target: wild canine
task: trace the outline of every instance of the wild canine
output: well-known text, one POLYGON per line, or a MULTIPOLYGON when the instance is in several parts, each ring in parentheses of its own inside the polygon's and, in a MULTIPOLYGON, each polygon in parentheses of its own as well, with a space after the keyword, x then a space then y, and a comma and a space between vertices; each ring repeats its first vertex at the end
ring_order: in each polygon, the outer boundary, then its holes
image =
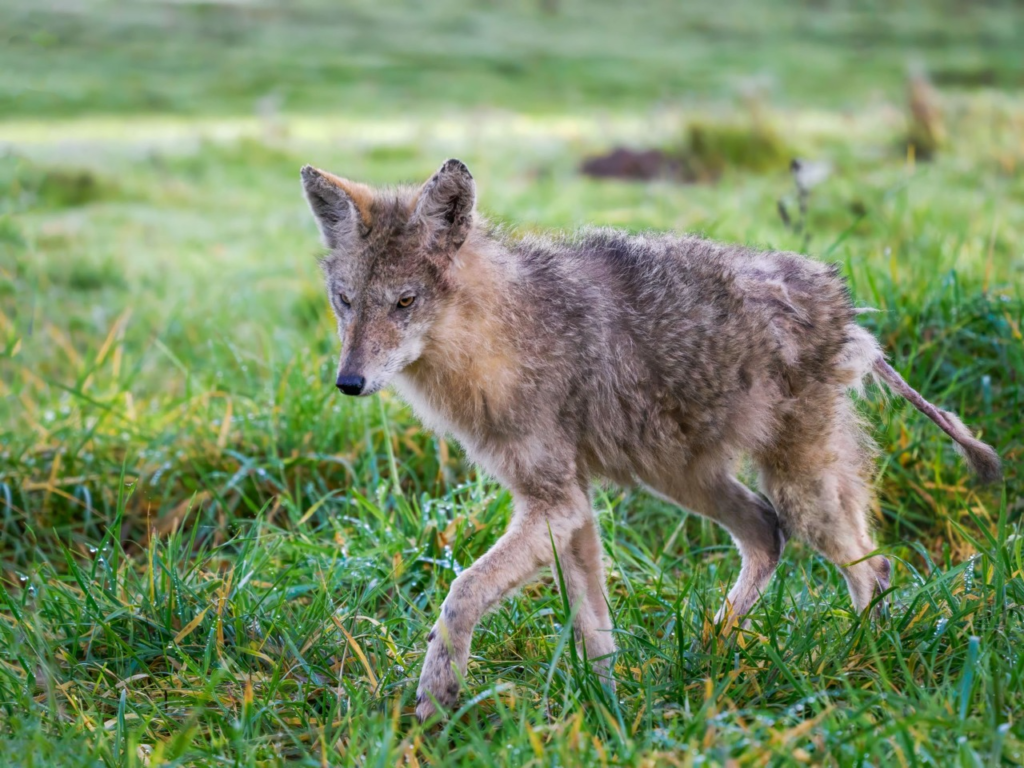
POLYGON ((741 551, 742 569, 718 617, 727 622, 746 614, 767 585, 788 536, 802 539, 842 569, 856 609, 862 612, 889 583, 890 563, 874 552, 868 519, 875 451, 847 393, 871 375, 911 402, 950 435, 969 464, 986 482, 1000 478, 1000 460, 992 448, 975 439, 957 417, 927 402, 887 364, 874 337, 855 323, 856 310, 838 268, 790 253, 756 251, 682 235, 631 235, 603 228, 551 239, 508 237, 475 213, 475 183, 464 163, 449 159, 422 187, 377 191, 306 165, 301 172, 305 193, 330 253, 321 262, 343 345, 336 385, 346 395, 370 395, 391 383, 430 427, 456 436, 471 458, 512 489, 517 505, 508 530, 490 551, 455 579, 428 641, 418 692, 417 713, 422 719, 456 702, 473 631, 482 614, 558 555, 577 635, 598 672, 606 675, 615 647, 589 487, 592 477, 647 487, 658 495, 724 525, 741 551), (733 478, 734 467, 741 453, 753 458, 766 500, 733 478))

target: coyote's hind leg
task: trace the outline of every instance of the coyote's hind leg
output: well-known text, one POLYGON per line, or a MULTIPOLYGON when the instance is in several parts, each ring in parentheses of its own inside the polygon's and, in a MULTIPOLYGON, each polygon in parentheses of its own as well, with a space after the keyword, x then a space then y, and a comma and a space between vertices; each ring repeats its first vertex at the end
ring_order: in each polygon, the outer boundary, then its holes
POLYGON ((860 612, 869 606, 876 595, 889 588, 891 565, 885 557, 870 555, 876 548, 871 535, 868 515, 871 501, 870 464, 873 450, 846 396, 840 393, 828 402, 808 404, 800 410, 800 416, 791 418, 773 450, 758 457, 763 489, 772 500, 789 534, 804 540, 841 569, 847 582, 855 609, 860 612))
POLYGON ((778 564, 786 539, 775 511, 770 504, 723 471, 707 474, 692 471, 684 473, 668 473, 648 483, 655 492, 683 507, 717 522, 728 531, 736 543, 742 558, 741 570, 737 581, 728 594, 726 602, 716 616, 716 622, 729 625, 749 613, 769 582, 778 564))

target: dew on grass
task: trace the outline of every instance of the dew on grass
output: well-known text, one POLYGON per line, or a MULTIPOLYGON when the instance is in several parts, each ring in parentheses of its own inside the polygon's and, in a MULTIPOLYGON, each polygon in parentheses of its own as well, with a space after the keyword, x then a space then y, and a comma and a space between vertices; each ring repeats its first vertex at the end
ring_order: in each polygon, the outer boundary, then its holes
POLYGON ((452 549, 450 545, 445 545, 442 552, 443 558, 440 559, 439 564, 443 564, 451 570, 457 575, 461 574, 464 570, 454 557, 452 549))
POLYGON ((18 574, 17 577, 20 585, 23 587, 28 583, 29 579, 27 575, 22 574, 18 574))
POLYGON ((154 485, 158 484, 164 473, 171 468, 171 462, 164 462, 158 469, 154 474, 151 480, 151 484, 154 485))
POLYGON ((973 590, 974 583, 975 567, 977 562, 978 556, 976 555, 970 558, 964 571, 963 583, 965 592, 970 594, 973 590))

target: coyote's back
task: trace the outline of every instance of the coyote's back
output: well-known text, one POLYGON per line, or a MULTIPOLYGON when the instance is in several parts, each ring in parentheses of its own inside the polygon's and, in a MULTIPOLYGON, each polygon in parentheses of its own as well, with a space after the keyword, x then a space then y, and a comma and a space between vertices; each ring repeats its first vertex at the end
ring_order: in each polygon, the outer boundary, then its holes
POLYGON ((535 419, 537 396, 554 397, 563 427, 572 431, 590 468, 620 481, 643 475, 670 453, 677 461, 761 449, 769 444, 781 423, 806 390, 825 386, 840 390, 860 381, 879 352, 873 339, 855 324, 855 313, 846 286, 834 267, 786 253, 760 253, 693 237, 629 235, 611 230, 594 230, 563 240, 530 240, 509 245, 521 269, 513 303, 524 308, 517 327, 533 327, 530 336, 544 343, 521 351, 526 367, 546 373, 518 394, 531 405, 528 418, 535 419))

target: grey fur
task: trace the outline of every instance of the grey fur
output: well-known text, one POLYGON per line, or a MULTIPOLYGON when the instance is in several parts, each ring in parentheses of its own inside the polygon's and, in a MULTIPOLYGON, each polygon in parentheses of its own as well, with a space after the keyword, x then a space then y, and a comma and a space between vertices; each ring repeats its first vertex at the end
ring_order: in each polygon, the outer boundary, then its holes
MULTIPOLYGON (((334 245, 322 265, 343 344, 339 373, 366 377, 365 395, 391 383, 430 427, 456 436, 471 458, 511 489, 517 505, 509 529, 490 551, 455 580, 427 644, 416 711, 423 719, 455 703, 474 627, 484 613, 552 560, 555 546, 575 616, 576 634, 600 674, 608 676, 615 648, 601 562, 601 545, 588 494, 592 478, 642 485, 668 500, 721 523, 736 540, 744 566, 718 618, 726 626, 748 613, 774 572, 787 536, 803 539, 844 570, 856 610, 864 610, 889 583, 890 563, 876 554, 868 524, 874 448, 846 393, 874 372, 904 397, 914 390, 879 367, 884 361, 876 340, 855 322, 856 311, 837 268, 790 253, 762 252, 688 236, 631 234, 596 228, 568 236, 514 238, 477 216, 473 178, 462 163, 450 159, 423 187, 373 192, 323 172, 303 171, 314 214, 334 245), (734 479, 734 466, 741 455, 751 455, 770 504, 734 479), (323 189, 332 183, 362 199, 358 206, 323 189), (362 229, 337 223, 348 220, 358 207, 362 229), (416 296, 408 309, 395 304, 402 297, 416 296)), ((942 424, 987 478, 992 463, 976 461, 980 445, 957 420, 942 424)))
POLYGON ((320 228, 322 241, 330 249, 342 247, 352 233, 357 229, 359 218, 352 198, 342 187, 334 183, 320 171, 309 166, 304 166, 301 172, 306 199, 320 228))

